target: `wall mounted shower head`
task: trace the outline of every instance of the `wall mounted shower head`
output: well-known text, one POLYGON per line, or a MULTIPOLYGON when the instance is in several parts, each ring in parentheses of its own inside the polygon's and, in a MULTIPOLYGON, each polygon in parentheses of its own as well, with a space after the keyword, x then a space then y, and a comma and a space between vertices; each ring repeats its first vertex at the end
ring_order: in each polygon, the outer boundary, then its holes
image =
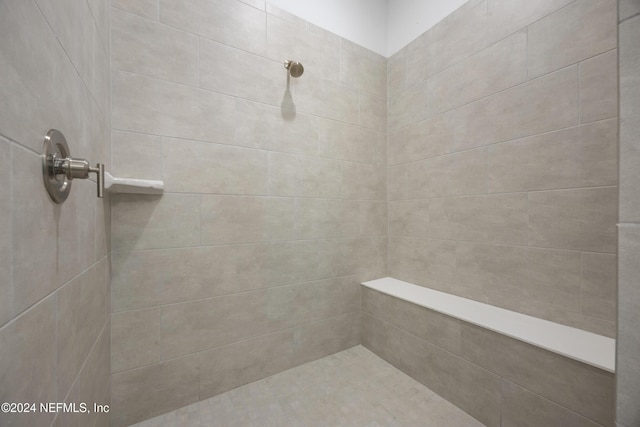
POLYGON ((292 77, 296 78, 300 77, 303 73, 304 72, 304 68, 300 62, 292 61, 293 60, 288 60, 284 62, 284 66, 289 72, 292 77))

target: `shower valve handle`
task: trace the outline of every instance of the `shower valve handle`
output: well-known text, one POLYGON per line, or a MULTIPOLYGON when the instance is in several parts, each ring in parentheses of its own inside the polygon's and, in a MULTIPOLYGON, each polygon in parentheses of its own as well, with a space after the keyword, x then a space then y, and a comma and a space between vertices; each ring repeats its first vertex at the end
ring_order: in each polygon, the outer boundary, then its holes
POLYGON ((84 159, 73 158, 69 157, 65 158, 58 158, 54 157, 54 163, 53 167, 55 175, 64 175, 68 180, 79 179, 88 179, 90 173, 95 173, 97 178, 97 197, 103 198, 104 186, 104 164, 97 163, 95 167, 91 167, 88 161, 84 159))

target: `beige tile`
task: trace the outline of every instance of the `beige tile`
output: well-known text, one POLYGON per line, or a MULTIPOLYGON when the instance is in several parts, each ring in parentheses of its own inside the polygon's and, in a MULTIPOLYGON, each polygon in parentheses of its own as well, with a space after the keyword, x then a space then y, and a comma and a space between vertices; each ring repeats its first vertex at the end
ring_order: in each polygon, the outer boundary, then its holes
POLYGON ((420 160, 448 153, 453 148, 454 139, 455 125, 452 114, 442 114, 410 125, 396 132, 389 133, 389 164, 397 164, 420 160))
MULTIPOLYGON (((55 123, 56 128, 63 129, 67 139, 79 142, 85 136, 82 129, 85 119, 84 114, 67 114, 71 111, 84 111, 80 95, 80 88, 82 83, 72 65, 35 2, 18 2, 9 4, 3 2, 0 11, 0 37, 4 60, 1 67, 0 78, 0 96, 4 101, 0 107, 0 126, 3 136, 22 143, 36 152, 41 152, 44 133, 55 123), (24 55, 27 50, 30 54, 24 55)), ((73 154, 77 156, 78 147, 76 144, 73 154)), ((81 5, 77 10, 84 10, 81 5)))
POLYGON ((571 67, 507 90, 460 108, 455 112, 456 122, 459 126, 456 130, 456 149, 461 150, 559 129, 578 124, 578 76, 577 67, 571 67))
POLYGON ((366 91, 360 90, 359 95, 360 125, 371 129, 375 129, 379 131, 387 131, 387 96, 379 96, 366 91))
POLYGON ((308 72, 302 79, 297 79, 292 85, 294 89, 293 96, 293 103, 298 111, 332 119, 342 121, 356 125, 360 123, 360 104, 359 91, 347 86, 308 72))
POLYGON ((95 25, 88 2, 77 3, 69 0, 60 1, 44 0, 36 0, 38 6, 50 27, 79 74, 82 80, 86 83, 90 82, 92 74, 95 25))
POLYGON ((450 241, 412 238, 391 238, 389 242, 389 275, 396 278, 420 285, 448 292, 452 282, 455 269, 455 243, 450 241))
POLYGON ((396 96, 388 99, 388 107, 387 122, 389 132, 395 132, 406 126, 422 121, 428 117, 428 105, 427 98, 428 96, 427 85, 423 83, 418 83, 400 91, 396 96))
POLYGON ((201 244, 206 245, 259 242, 263 240, 266 231, 265 227, 266 211, 266 199, 258 197, 222 196, 202 195, 201 199, 200 211, 201 231, 201 244))
POLYGON ((454 153, 420 161, 406 165, 408 186, 407 195, 410 199, 420 198, 480 194, 487 192, 487 166, 488 158, 487 149, 481 148, 458 153, 454 153))
POLYGON ((576 252, 496 245, 477 244, 458 242, 456 246, 456 266, 454 288, 463 287, 477 290, 478 294, 474 299, 518 311, 524 306, 537 306, 550 307, 560 310, 579 312, 581 306, 580 253, 576 252))
POLYGON ((123 427, 189 404, 199 400, 199 358, 198 354, 194 354, 153 365, 112 375, 111 392, 111 424, 115 427, 123 427))
POLYGON ((613 50, 580 63, 580 102, 581 122, 583 123, 605 119, 617 116, 618 112, 618 72, 617 67, 618 61, 617 50, 613 50))
POLYGON ((198 87, 198 37, 170 27, 114 8, 111 15, 111 64, 113 68, 198 87))
POLYGON ((619 21, 627 19, 636 15, 640 12, 640 3, 636 0, 622 0, 618 2, 618 17, 619 21))
POLYGON ((638 280, 639 276, 637 259, 640 252, 640 228, 636 225, 623 224, 619 226, 620 252, 619 258, 618 303, 618 321, 616 362, 617 378, 616 389, 617 421, 629 425, 635 424, 640 418, 637 409, 637 402, 640 395, 640 390, 638 386, 640 377, 639 362, 640 340, 636 330, 639 319, 640 296, 638 294, 638 280))
POLYGON ((226 143, 233 140, 235 101, 231 97, 174 83, 114 70, 112 74, 112 92, 113 96, 112 125, 114 129, 131 131, 143 133, 226 143))
POLYGON ((527 243, 527 226, 528 222, 527 195, 523 193, 497 195, 458 197, 450 198, 434 199, 430 201, 429 210, 429 229, 431 237, 492 243, 523 245, 527 243))
POLYGON ((407 177, 407 171, 405 165, 400 165, 398 166, 390 166, 388 169, 388 200, 403 200, 407 198, 407 190, 408 186, 407 177))
POLYGON ((527 76, 526 64, 527 42, 527 36, 526 31, 521 31, 487 48, 480 51, 469 58, 433 76, 427 80, 429 110, 431 114, 437 114, 468 103, 524 82, 527 76))
POLYGON ((115 373, 156 363, 161 361, 160 344, 161 337, 160 318, 160 307, 152 307, 154 308, 122 312, 112 314, 111 321, 111 370, 115 373))
MULTIPOLYGON (((461 322, 455 319, 385 294, 379 294, 380 304, 379 312, 373 314, 381 319, 397 327, 441 348, 456 354, 460 354, 461 338, 461 322)), ((375 292, 368 289, 367 292, 375 292)))
POLYGON ((304 170, 303 163, 305 158, 301 156, 281 153, 276 153, 270 152, 268 155, 268 177, 269 195, 274 196, 300 196, 304 194, 303 189, 304 170))
POLYGON ((388 230, 388 216, 387 201, 360 201, 360 234, 364 236, 382 235, 386 235, 388 230))
POLYGON ((107 323, 98 337, 92 350, 82 368, 72 388, 64 401, 68 403, 73 403, 77 405, 81 402, 85 402, 90 413, 58 412, 53 427, 83 427, 89 425, 100 427, 110 425, 110 413, 101 413, 93 409, 93 403, 104 406, 110 404, 110 365, 109 361, 110 349, 110 331, 107 323))
POLYGON ((108 303, 110 296, 107 273, 109 267, 106 258, 67 284, 58 291, 56 320, 57 336, 57 345, 56 354, 57 366, 56 370, 57 380, 57 396, 66 396, 99 335, 109 318, 109 307, 108 303))
POLYGON ((345 39, 342 39, 340 49, 340 81, 349 86, 361 90, 372 93, 382 98, 386 98, 387 70, 387 63, 384 57, 345 39))
MULTIPOLYGON (((55 325, 56 295, 52 294, 0 330, 0 376, 3 386, 0 390, 0 397, 3 402, 56 402, 56 329, 55 325)), ((31 427, 50 426, 55 414, 40 412, 35 413, 28 417, 22 414, 1 412, 0 421, 3 425, 27 426, 31 427)))
POLYGON ((510 34, 522 29, 572 2, 572 0, 538 0, 534 2, 516 2, 501 0, 488 0, 488 19, 487 23, 488 41, 490 44, 505 37, 510 34))
POLYGON ((412 85, 429 77, 474 54, 487 46, 486 28, 487 24, 487 0, 473 0, 466 3, 451 14, 443 19, 421 36, 421 40, 415 41, 407 46, 407 56, 406 73, 407 85, 412 85))
POLYGON ((586 315, 600 318, 615 322, 617 317, 616 303, 617 287, 617 257, 614 255, 590 253, 582 253, 582 312, 586 315))
POLYGON ((293 361, 294 365, 303 363, 323 357, 354 346, 358 344, 360 340, 360 315, 357 313, 351 313, 297 327, 293 330, 293 361))
POLYGON ((388 361, 407 374, 419 381, 487 426, 498 426, 500 422, 500 381, 499 377, 440 348, 424 341, 400 329, 390 326, 387 331, 388 336, 386 345, 394 352, 389 355, 388 361))
POLYGON ((289 59, 301 62, 305 68, 305 74, 303 78, 307 79, 310 74, 337 82, 340 76, 339 68, 335 65, 340 63, 340 38, 336 35, 316 27, 305 25, 304 21, 299 18, 291 16, 286 19, 273 15, 273 8, 266 18, 267 30, 266 34, 267 44, 267 57, 273 60, 282 61, 289 59))
POLYGON ((13 287, 12 264, 12 202, 11 194, 12 188, 11 180, 12 178, 12 163, 11 144, 7 139, 0 138, 0 146, 5 154, 0 160, 0 181, 8 183, 0 188, 0 199, 10 202, 4 203, 0 206, 0 241, 5 242, 0 247, 0 275, 3 279, 0 282, 0 326, 9 321, 13 316, 13 287))
POLYGON ((621 24, 619 33, 620 83, 620 194, 620 222, 640 222, 640 198, 639 193, 640 171, 637 167, 640 155, 637 136, 640 132, 640 125, 637 120, 638 98, 640 94, 640 78, 637 71, 640 63, 640 48, 637 42, 640 36, 640 18, 636 17, 621 24))
POLYGON ((370 237, 368 238, 354 238, 319 240, 319 245, 318 278, 324 278, 345 276, 358 274, 364 277, 360 280, 371 280, 370 275, 380 275, 379 270, 384 271, 386 267, 386 237, 370 237))
POLYGON ((339 315, 351 313, 356 313, 360 311, 361 286, 357 276, 345 276, 312 283, 310 285, 314 287, 315 296, 313 302, 313 310, 315 319, 323 319, 339 315))
POLYGON ((154 20, 158 20, 159 6, 159 0, 112 0, 111 5, 112 7, 127 11, 131 13, 149 18, 154 20))
POLYGON ((161 339, 162 358, 166 359, 238 341, 263 334, 267 329, 267 291, 255 291, 247 293, 219 297, 169 305, 161 308, 161 339))
POLYGON ((360 220, 359 216, 360 202, 351 200, 325 199, 296 199, 296 210, 295 225, 297 238, 302 239, 324 238, 337 237, 353 237, 359 235, 360 231, 360 220))
POLYGON ((526 385, 527 389, 543 397, 553 401, 598 423, 606 425, 613 425, 614 376, 607 372, 498 334, 470 325, 463 328, 463 357, 516 384, 526 385))
POLYGON ((293 240, 296 238, 295 221, 295 198, 290 198, 269 197, 265 199, 265 228, 264 239, 269 241, 278 240, 293 240))
POLYGON ((292 363, 291 359, 292 355, 293 331, 287 330, 210 350, 200 353, 200 398, 202 399, 213 396, 237 387, 275 374, 291 367, 292 363))
POLYGON ((344 192, 342 196, 350 199, 371 200, 385 200, 387 192, 387 170, 385 166, 373 165, 361 163, 349 163, 343 165, 343 178, 344 192))
POLYGON ((9 205, 12 210, 12 246, 11 253, 13 277, 13 313, 18 314, 53 291, 61 282, 58 271, 58 251, 56 231, 59 223, 55 214, 60 215, 60 208, 54 207, 42 185, 41 162, 40 157, 12 143, 11 154, 13 161, 13 194, 9 205), (32 268, 37 264, 39 268, 32 268))
POLYGON ((407 200, 405 201, 390 202, 388 207, 389 211, 389 234, 393 236, 420 237, 427 237, 429 234, 429 200, 407 200))
POLYGON ((269 285, 274 286, 297 283, 319 279, 319 273, 318 258, 319 254, 317 241, 296 241, 292 242, 286 242, 272 243, 268 244, 267 255, 264 266, 264 270, 265 280, 269 285))
POLYGON ((111 138, 112 162, 110 173, 117 177, 147 179, 162 180, 162 151, 161 138, 157 136, 137 133, 114 131, 111 138))
POLYGON ((155 196, 127 194, 119 194, 114 196, 112 210, 112 238, 114 250, 151 249, 174 247, 197 246, 200 242, 200 198, 196 195, 165 194, 161 197, 155 196))
POLYGON ((399 51, 387 59, 387 96, 389 99, 394 98, 406 87, 406 69, 405 65, 406 61, 406 49, 404 48, 399 51))
POLYGON ((314 116, 298 113, 291 119, 284 116, 281 108, 238 99, 236 103, 237 124, 235 134, 234 145, 244 146, 252 148, 261 148, 276 151, 309 155, 318 155, 318 134, 319 120, 314 116))
POLYGON ((516 426, 527 427, 545 426, 570 427, 596 427, 600 425, 574 412, 508 381, 502 381, 502 425, 506 427, 516 426))
POLYGON ((113 311, 116 312, 221 295, 242 292, 263 287, 265 282, 262 272, 267 255, 266 245, 243 245, 239 246, 208 247, 126 252, 114 252, 112 263, 113 311))
POLYGON ((229 95, 260 102, 275 106, 280 106, 287 86, 287 74, 281 62, 274 61, 221 43, 200 38, 200 57, 199 65, 200 87, 229 95))
POLYGON ((202 0, 190 0, 177 4, 172 1, 160 0, 160 21, 173 27, 197 34, 205 38, 221 42, 250 52, 263 54, 265 50, 266 24, 265 13, 241 2, 235 1, 213 2, 202 0))
POLYGON ((527 65, 529 78, 539 76, 604 52, 616 47, 616 0, 598 0, 596 1, 578 1, 567 6, 531 25, 528 30, 528 54, 527 65), (562 49, 557 48, 562 45, 562 49))
POLYGON ((376 164, 380 156, 378 142, 378 133, 374 130, 360 127, 332 120, 321 120, 319 123, 319 129, 318 152, 319 156, 340 160, 376 164))
POLYGON ((612 119, 591 124, 494 145, 489 148, 489 192, 504 192, 616 185, 617 181, 617 120, 612 119))
POLYGON ((530 212, 529 233, 529 244, 533 246, 580 250, 599 252, 616 253, 617 190, 614 186, 601 188, 570 190, 529 193, 529 208, 530 212))
POLYGON ((199 193, 265 195, 267 190, 267 153, 262 151, 201 142, 168 138, 163 138, 164 176, 166 192, 192 192, 199 193))
POLYGON ((318 295, 316 282, 309 283, 275 287, 267 289, 267 301, 268 307, 267 311, 268 325, 268 330, 273 331, 280 330, 308 323, 314 319, 314 300, 318 295))

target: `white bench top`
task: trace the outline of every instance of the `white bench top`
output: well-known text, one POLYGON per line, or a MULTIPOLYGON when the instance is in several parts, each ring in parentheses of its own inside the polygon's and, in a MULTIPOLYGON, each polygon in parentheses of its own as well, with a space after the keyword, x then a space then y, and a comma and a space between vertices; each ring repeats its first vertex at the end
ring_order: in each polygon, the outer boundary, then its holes
POLYGON ((490 330, 610 372, 615 373, 615 340, 611 338, 498 307, 434 290, 392 278, 388 277, 361 283, 366 287, 490 330))

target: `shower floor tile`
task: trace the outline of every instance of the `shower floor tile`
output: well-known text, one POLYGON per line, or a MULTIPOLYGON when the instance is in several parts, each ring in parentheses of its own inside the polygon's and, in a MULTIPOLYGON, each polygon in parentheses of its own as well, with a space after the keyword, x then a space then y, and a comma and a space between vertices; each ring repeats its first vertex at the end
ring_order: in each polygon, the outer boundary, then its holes
POLYGON ((134 427, 188 427, 235 426, 278 427, 345 426, 354 427, 369 426, 478 427, 482 424, 423 385, 409 377, 362 346, 357 346, 347 350, 291 369, 271 377, 246 385, 214 397, 139 423, 134 427))

